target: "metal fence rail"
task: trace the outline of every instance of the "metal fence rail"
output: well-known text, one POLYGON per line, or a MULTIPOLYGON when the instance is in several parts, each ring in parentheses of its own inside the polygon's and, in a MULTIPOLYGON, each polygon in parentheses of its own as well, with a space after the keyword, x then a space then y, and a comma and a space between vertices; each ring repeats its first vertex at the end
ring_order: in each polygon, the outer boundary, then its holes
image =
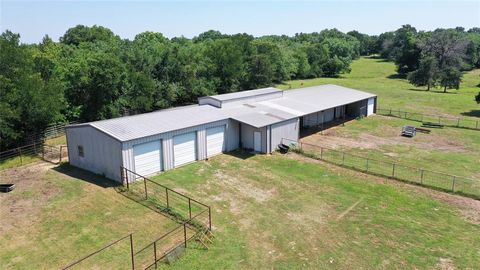
POLYGON ((470 197, 480 199, 480 180, 457 176, 455 175, 419 168, 397 163, 373 159, 362 156, 307 143, 299 142, 283 138, 282 143, 289 146, 295 151, 306 156, 367 173, 408 182, 445 191, 456 193, 470 197))
POLYGON ((409 112, 399 110, 389 109, 384 109, 378 108, 376 112, 377 114, 387 116, 401 118, 414 121, 423 122, 428 122, 451 127, 463 128, 475 130, 480 130, 480 121, 478 120, 469 119, 453 117, 442 116, 438 115, 409 112))
MULTIPOLYGON (((129 266, 133 269, 147 269, 156 268, 161 261, 166 259, 167 256, 179 248, 187 248, 187 243, 191 240, 211 231, 211 208, 207 205, 153 181, 149 179, 123 167, 121 167, 122 180, 129 194, 133 195, 132 199, 150 203, 158 209, 171 215, 175 220, 179 222, 177 226, 162 235, 143 247, 136 250, 134 247, 133 235, 132 233, 117 240, 87 255, 63 268, 64 269, 77 267, 82 269, 82 263, 88 259, 97 260, 91 263, 97 265, 100 259, 96 257, 107 251, 124 240, 129 236, 130 241, 129 266), (133 184, 132 180, 136 180, 133 184)), ((107 265, 103 267, 108 269, 112 266, 107 265)))
POLYGON ((53 146, 41 143, 32 143, 34 144, 27 145, 6 151, 0 152, 0 165, 3 165, 0 170, 7 169, 12 167, 21 166, 41 159, 47 161, 51 162, 56 163, 62 162, 68 155, 64 152, 66 152, 67 146, 53 146))

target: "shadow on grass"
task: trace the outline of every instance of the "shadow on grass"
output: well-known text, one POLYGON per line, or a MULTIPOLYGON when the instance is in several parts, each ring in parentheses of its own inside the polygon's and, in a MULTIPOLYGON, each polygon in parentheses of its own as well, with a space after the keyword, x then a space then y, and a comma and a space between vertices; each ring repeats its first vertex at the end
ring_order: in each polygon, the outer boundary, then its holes
POLYGON ((472 110, 468 112, 463 112, 460 114, 464 116, 475 117, 480 117, 480 110, 472 110))
POLYGON ((448 91, 446 92, 445 93, 443 89, 430 89, 430 90, 418 88, 410 88, 407 90, 412 91, 423 92, 428 93, 445 94, 458 94, 458 92, 450 92, 448 91))
POLYGON ((100 175, 95 174, 79 168, 72 166, 67 163, 63 163, 58 166, 52 169, 58 172, 80 180, 105 188, 116 187, 122 186, 122 184, 118 182, 109 179, 100 175))
POLYGON ((240 149, 229 152, 223 154, 227 155, 244 160, 245 160, 249 158, 254 157, 256 154, 252 151, 254 150, 244 149, 240 149))
POLYGON ((393 73, 395 74, 391 74, 386 77, 386 78, 391 79, 406 79, 406 75, 405 74, 393 73))

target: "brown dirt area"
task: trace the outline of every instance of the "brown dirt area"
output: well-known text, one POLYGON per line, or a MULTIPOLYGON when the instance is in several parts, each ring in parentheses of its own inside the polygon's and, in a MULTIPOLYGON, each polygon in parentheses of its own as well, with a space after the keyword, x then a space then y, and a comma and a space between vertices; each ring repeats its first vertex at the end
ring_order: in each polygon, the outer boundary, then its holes
POLYGON ((24 166, 5 170, 0 172, 0 182, 11 183, 15 184, 15 189, 9 193, 0 193, 0 226, 0 234, 4 233, 12 229, 23 228, 34 223, 43 206, 47 204, 48 200, 56 194, 55 188, 44 182, 44 177, 47 171, 56 165, 45 162, 38 162, 24 166))
POLYGON ((433 133, 427 135, 419 134, 413 139, 400 136, 397 128, 396 128, 387 125, 381 128, 382 134, 384 136, 377 136, 364 132, 357 137, 351 137, 340 134, 339 130, 342 126, 337 126, 326 130, 321 133, 316 133, 301 139, 301 142, 313 144, 333 149, 349 149, 353 148, 368 149, 378 149, 383 145, 398 145, 413 146, 422 149, 430 150, 431 149, 456 152, 465 152, 467 150, 463 144, 457 141, 451 140, 443 136, 433 133))

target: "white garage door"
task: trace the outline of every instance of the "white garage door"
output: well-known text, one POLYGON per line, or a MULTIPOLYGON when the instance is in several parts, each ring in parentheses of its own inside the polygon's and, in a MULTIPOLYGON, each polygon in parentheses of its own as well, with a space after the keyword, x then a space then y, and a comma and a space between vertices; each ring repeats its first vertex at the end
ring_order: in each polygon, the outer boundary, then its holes
POLYGON ((219 126, 221 127, 216 127, 207 129, 207 157, 210 157, 214 155, 222 153, 225 149, 225 139, 224 141, 225 135, 225 126, 219 126))
POLYGON ((174 137, 174 166, 177 167, 187 163, 192 162, 196 160, 196 132, 191 132, 193 133, 188 133, 180 135, 174 137))
POLYGON ((134 159, 135 171, 138 174, 143 176, 159 172, 162 170, 161 153, 161 142, 160 140, 154 141, 136 145, 133 146, 134 159))
POLYGON ((367 116, 370 115, 372 115, 374 112, 374 106, 375 102, 374 98, 369 98, 368 101, 368 105, 367 116))

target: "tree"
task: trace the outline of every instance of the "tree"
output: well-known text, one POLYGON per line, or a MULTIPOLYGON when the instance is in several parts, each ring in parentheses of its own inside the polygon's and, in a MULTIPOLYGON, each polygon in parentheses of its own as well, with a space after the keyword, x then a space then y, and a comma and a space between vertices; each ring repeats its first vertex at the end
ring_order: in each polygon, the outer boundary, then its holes
POLYGON ((91 27, 86 26, 82 25, 78 25, 74 27, 69 29, 68 29, 66 33, 60 38, 60 42, 69 45, 73 45, 77 46, 84 42, 108 41, 115 37, 114 33, 110 29, 100 26, 95 25, 91 27))
POLYGON ((480 104, 480 91, 475 97, 476 102, 479 104, 480 104))
POLYGON ((416 86, 427 86, 427 91, 429 91, 431 87, 435 86, 439 76, 438 63, 435 57, 430 56, 426 56, 421 59, 417 70, 413 71, 408 74, 407 78, 409 82, 416 86))
POLYGON ((413 27, 409 25, 405 25, 399 29, 395 31, 392 43, 392 49, 391 54, 397 66, 397 69, 400 74, 406 74, 416 69, 418 66, 421 51, 418 46, 417 39, 417 30, 413 27))
POLYGON ((455 67, 451 66, 446 66, 448 67, 444 67, 439 76, 439 83, 444 89, 445 94, 447 92, 447 88, 450 89, 459 89, 460 84, 462 75, 462 72, 455 67))

